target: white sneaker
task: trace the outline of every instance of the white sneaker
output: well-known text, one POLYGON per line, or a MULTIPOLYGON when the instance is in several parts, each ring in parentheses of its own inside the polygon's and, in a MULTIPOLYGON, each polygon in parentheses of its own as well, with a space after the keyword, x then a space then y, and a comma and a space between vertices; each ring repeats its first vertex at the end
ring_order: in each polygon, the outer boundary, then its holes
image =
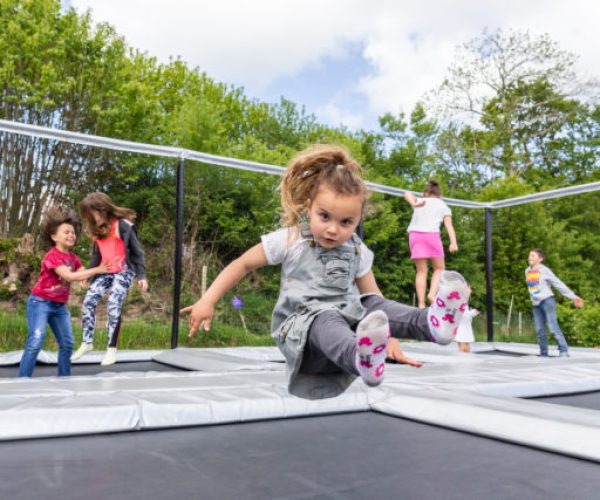
POLYGON ((108 366, 113 364, 116 362, 117 348, 109 347, 101 362, 101 366, 108 366))
POLYGON ((72 355, 70 359, 70 361, 75 361, 79 359, 85 354, 93 350, 93 344, 91 343, 82 343, 78 349, 72 355))

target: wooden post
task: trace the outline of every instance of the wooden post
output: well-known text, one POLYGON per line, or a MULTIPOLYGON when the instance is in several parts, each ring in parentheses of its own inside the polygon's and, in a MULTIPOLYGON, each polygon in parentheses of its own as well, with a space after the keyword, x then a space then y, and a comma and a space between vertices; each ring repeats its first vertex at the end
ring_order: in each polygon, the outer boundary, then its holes
POLYGON ((201 288, 201 297, 202 295, 203 297, 206 292, 207 284, 207 266, 203 264, 202 269, 201 288))

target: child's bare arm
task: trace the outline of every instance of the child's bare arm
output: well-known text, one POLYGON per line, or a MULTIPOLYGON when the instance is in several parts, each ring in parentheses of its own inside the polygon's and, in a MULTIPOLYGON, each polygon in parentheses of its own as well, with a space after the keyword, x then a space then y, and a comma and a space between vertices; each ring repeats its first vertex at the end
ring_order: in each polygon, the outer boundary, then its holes
POLYGON ((179 311, 183 314, 190 313, 189 322, 190 327, 189 336, 193 337, 202 325, 205 331, 209 330, 214 313, 214 309, 219 300, 244 277, 250 272, 268 264, 262 243, 259 243, 244 253, 243 255, 226 266, 211 285, 202 298, 197 301, 194 305, 186 307, 179 311))
POLYGON ((418 368, 424 364, 421 362, 413 359, 405 355, 403 351, 401 350, 399 342, 396 338, 391 338, 386 349, 386 358, 396 361, 397 363, 404 364, 418 368))
POLYGON ((407 191, 405 191, 403 196, 405 200, 411 207, 416 208, 424 206, 426 204, 426 200, 423 199, 419 200, 411 193, 407 191))
POLYGON ((373 293, 383 297, 383 295, 376 282, 373 271, 371 270, 364 276, 356 280, 356 284, 361 294, 373 293))
POLYGON ((71 271, 67 266, 60 266, 54 269, 54 270, 58 276, 66 281, 70 282, 79 281, 83 281, 97 274, 101 274, 106 273, 110 271, 110 264, 103 264, 96 267, 88 269, 81 267, 75 271, 71 271))
POLYGON ((449 251, 453 253, 458 251, 458 247, 456 237, 455 231, 453 225, 451 216, 446 216, 443 220, 444 224, 450 240, 449 251))

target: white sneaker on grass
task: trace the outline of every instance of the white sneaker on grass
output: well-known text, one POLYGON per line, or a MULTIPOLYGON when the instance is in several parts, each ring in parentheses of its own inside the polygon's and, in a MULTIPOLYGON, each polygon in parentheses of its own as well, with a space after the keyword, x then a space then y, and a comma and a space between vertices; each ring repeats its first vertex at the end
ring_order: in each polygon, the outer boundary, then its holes
POLYGON ((71 361, 75 361, 79 359, 85 354, 93 350, 93 344, 91 343, 82 343, 78 349, 72 355, 70 359, 71 361))
POLYGON ((117 348, 111 347, 109 347, 106 352, 101 362, 101 366, 108 366, 113 364, 116 362, 117 348))

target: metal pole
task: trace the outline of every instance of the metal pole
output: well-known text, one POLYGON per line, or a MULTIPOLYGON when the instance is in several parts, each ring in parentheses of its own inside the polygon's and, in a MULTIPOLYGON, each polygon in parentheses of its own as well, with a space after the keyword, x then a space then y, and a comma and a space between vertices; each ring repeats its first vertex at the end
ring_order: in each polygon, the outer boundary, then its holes
POLYGON ((357 227, 355 232, 359 237, 362 240, 364 240, 364 234, 365 236, 364 227, 364 222, 361 220, 357 227))
POLYGON ((487 322, 487 342, 493 342, 494 338, 493 305, 493 268, 492 245, 492 214, 490 208, 485 208, 485 259, 486 281, 486 300, 487 322))
POLYGON ((181 290, 182 257, 183 235, 183 206, 184 184, 184 175, 185 161, 182 157, 178 163, 176 175, 176 214, 175 237, 174 276, 173 301, 172 322, 171 348, 175 349, 178 343, 179 323, 180 296, 181 290))

